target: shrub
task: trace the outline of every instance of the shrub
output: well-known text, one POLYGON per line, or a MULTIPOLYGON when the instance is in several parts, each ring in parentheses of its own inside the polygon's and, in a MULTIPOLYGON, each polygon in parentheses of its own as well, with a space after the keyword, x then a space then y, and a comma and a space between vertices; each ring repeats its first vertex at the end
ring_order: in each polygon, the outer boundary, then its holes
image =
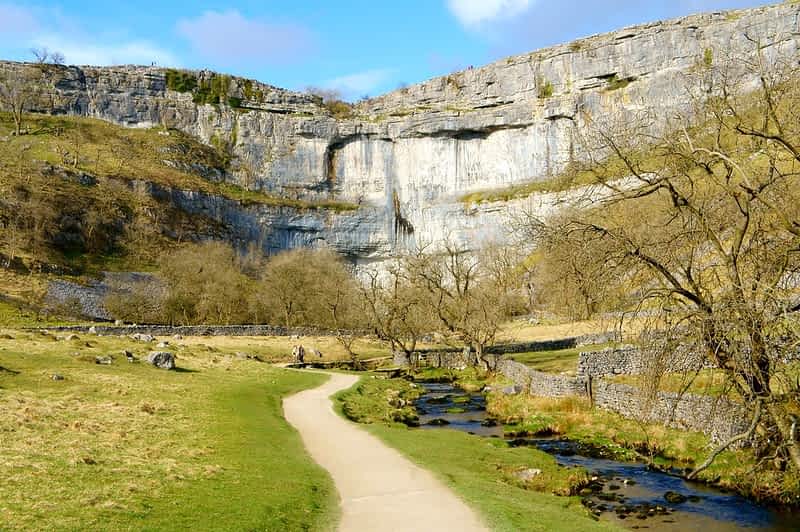
POLYGON ((711 48, 706 48, 704 51, 703 62, 706 67, 711 67, 713 63, 713 49, 711 48))
POLYGON ((629 85, 636 78, 620 78, 615 74, 610 76, 607 81, 606 92, 609 92, 621 89, 623 89, 629 85))
POLYGON ((543 78, 540 78, 537 82, 538 97, 541 99, 546 99, 552 97, 554 93, 554 89, 553 85, 550 81, 543 78))
POLYGON ((166 85, 169 90, 171 90, 183 93, 193 91, 197 86, 197 80, 194 74, 190 72, 170 69, 165 72, 166 85))

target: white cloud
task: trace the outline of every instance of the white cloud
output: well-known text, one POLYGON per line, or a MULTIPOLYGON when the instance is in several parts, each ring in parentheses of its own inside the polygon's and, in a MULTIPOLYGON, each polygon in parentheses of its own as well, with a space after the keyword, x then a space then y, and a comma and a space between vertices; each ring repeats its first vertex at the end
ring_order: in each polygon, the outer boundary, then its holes
POLYGON ((394 72, 394 69, 374 69, 335 78, 322 83, 324 87, 330 89, 335 89, 340 91, 349 97, 358 97, 368 94, 374 94, 374 91, 379 88, 388 81, 394 72))
POLYGON ((108 65, 117 64, 149 64, 155 62, 161 65, 178 65, 179 61, 174 55, 147 40, 132 39, 125 36, 113 35, 98 36, 96 32, 85 32, 78 21, 70 16, 64 16, 58 8, 33 8, 22 5, 5 3, 0 5, 0 49, 9 50, 20 60, 30 60, 34 58, 25 50, 29 48, 46 48, 53 52, 61 52, 68 64, 108 65))
POLYGON ((245 61, 249 64, 256 62, 267 63, 289 63, 309 52, 313 47, 314 38, 310 30, 302 26, 289 23, 275 23, 244 18, 236 9, 223 12, 207 11, 194 19, 183 19, 177 22, 177 32, 188 41, 193 49, 207 59, 233 64, 245 61))
POLYGON ((139 40, 103 43, 86 41, 81 39, 75 40, 56 34, 49 34, 35 38, 31 43, 37 47, 45 47, 53 51, 58 51, 64 54, 67 64, 90 65, 106 65, 129 64, 149 65, 154 62, 162 66, 179 66, 180 62, 173 54, 147 41, 139 40))
POLYGON ((533 0, 447 0, 447 4, 450 10, 461 23, 463 25, 469 28, 473 28, 492 21, 510 18, 527 10, 532 4, 533 0))

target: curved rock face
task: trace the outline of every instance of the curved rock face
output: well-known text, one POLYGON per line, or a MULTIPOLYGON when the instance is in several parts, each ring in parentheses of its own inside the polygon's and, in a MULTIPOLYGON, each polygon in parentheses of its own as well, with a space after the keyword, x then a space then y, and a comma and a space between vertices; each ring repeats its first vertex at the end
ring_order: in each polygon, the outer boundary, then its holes
MULTIPOLYGON (((184 208, 211 211, 255 238, 271 233, 264 246, 273 249, 328 242, 338 250, 362 260, 381 260, 399 247, 442 240, 448 236, 472 242, 501 236, 513 205, 497 204, 465 206, 457 198, 468 192, 546 179, 583 154, 576 138, 586 116, 624 118, 647 107, 661 111, 686 105, 685 74, 703 66, 714 69, 727 53, 755 54, 754 42, 759 42, 766 59, 797 58, 800 4, 788 3, 765 8, 702 15, 633 27, 518 56, 410 86, 356 105, 352 119, 336 119, 313 97, 238 78, 223 76, 228 87, 220 105, 195 103, 192 93, 168 89, 167 70, 153 67, 58 67, 54 112, 92 116, 134 128, 161 124, 175 127, 228 151, 252 172, 233 171, 225 178, 249 187, 300 198, 332 197, 361 205, 357 212, 299 212, 270 208, 245 208, 223 201, 176 194, 184 208)), ((213 83, 217 74, 205 71, 191 73, 199 85, 213 83)), ((524 200, 525 205, 553 207, 547 197, 524 200)))

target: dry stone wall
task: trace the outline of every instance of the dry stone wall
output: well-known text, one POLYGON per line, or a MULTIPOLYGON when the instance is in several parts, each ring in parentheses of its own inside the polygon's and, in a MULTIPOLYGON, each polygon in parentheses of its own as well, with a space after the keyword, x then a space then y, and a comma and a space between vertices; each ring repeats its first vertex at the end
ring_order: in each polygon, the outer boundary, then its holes
POLYGON ((704 358, 689 348, 679 348, 666 355, 662 353, 648 353, 635 346, 623 346, 596 351, 580 353, 577 368, 577 375, 583 377, 591 376, 596 377, 611 375, 638 375, 645 374, 652 369, 661 368, 670 372, 678 372, 695 371, 706 366, 704 358))
POLYGON ((134 334, 148 335, 156 337, 168 337, 176 335, 187 336, 327 336, 335 336, 335 332, 322 329, 299 327, 290 328, 270 325, 208 325, 186 326, 152 325, 96 325, 92 326, 69 326, 49 327, 45 329, 52 332, 93 333, 102 336, 126 336, 134 334))
POLYGON ((743 406, 717 397, 702 395, 659 392, 654 397, 645 397, 641 389, 600 379, 547 374, 510 360, 502 360, 498 365, 498 370, 526 393, 537 396, 548 397, 580 396, 590 398, 595 406, 618 413, 625 417, 666 425, 670 427, 705 433, 715 442, 720 442, 744 431, 748 424, 747 412, 743 406))

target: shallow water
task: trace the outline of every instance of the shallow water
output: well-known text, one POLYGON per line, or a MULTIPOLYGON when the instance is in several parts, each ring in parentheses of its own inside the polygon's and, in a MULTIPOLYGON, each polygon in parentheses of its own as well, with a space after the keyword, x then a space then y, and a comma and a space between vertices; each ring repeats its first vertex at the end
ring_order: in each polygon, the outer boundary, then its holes
MULTIPOLYGON (((604 520, 613 521, 628 528, 663 531, 773 531, 777 532, 800 531, 800 516, 796 513, 783 513, 754 503, 742 497, 658 471, 650 470, 645 464, 622 462, 579 455, 579 447, 573 442, 551 438, 514 439, 508 443, 515 446, 531 446, 552 454, 561 465, 568 467, 583 467, 596 477, 593 494, 584 497, 584 503, 604 520), (687 497, 687 501, 677 504, 668 503, 663 496, 668 490, 687 497)), ((503 437, 502 425, 486 426, 492 424, 487 415, 484 395, 467 393, 449 384, 421 383, 427 392, 415 402, 423 429, 451 429, 487 437, 503 437), (457 413, 451 409, 464 409, 457 413)))

